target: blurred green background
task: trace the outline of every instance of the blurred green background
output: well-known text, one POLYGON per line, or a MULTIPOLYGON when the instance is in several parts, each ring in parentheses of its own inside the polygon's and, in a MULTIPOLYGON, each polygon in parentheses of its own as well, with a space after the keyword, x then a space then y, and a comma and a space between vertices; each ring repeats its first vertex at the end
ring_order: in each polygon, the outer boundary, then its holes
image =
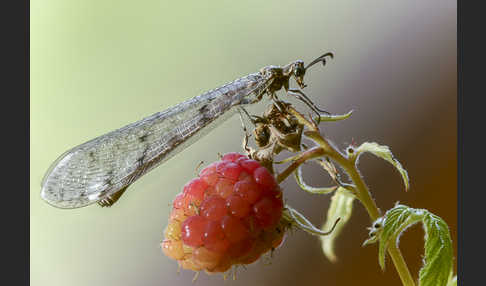
MULTIPOLYGON (((217 152, 241 151, 242 129, 237 115, 190 147, 136 182, 113 208, 101 208, 96 205, 74 210, 62 210, 51 207, 39 198, 40 184, 45 171, 60 154, 73 146, 167 108, 196 95, 269 65, 282 65, 298 58, 308 62, 325 52, 332 51, 336 57, 325 66, 314 66, 307 75, 307 93, 319 106, 333 113, 344 113, 353 108, 354 114, 346 121, 322 125, 322 130, 338 147, 343 148, 353 140, 359 143, 373 141, 390 146, 395 156, 410 173, 411 191, 404 192, 399 174, 387 163, 366 154, 360 161, 361 172, 383 212, 397 201, 418 208, 426 208, 445 219, 449 225, 456 249, 457 214, 456 37, 456 0, 406 1, 187 1, 30 0, 30 6, 30 84, 30 277, 31 285, 189 285, 194 274, 190 271, 177 272, 177 263, 164 256, 159 247, 172 199, 195 174, 196 165, 202 160, 208 163, 217 160, 217 152)), ((270 265, 259 261, 239 271, 234 285, 401 285, 389 258, 385 273, 379 269, 376 245, 360 247, 367 236, 368 218, 364 208, 355 201, 354 212, 335 247, 339 261, 333 265, 323 256, 318 239, 300 231, 287 236, 285 244, 275 252, 270 265)), ((312 196, 299 190, 292 178, 283 183, 285 197, 290 204, 305 214, 318 226, 322 223, 329 204, 329 196, 312 196)), ((401 249, 416 278, 423 252, 423 230, 416 225, 401 237, 401 249)), ((309 184, 328 185, 329 179, 315 165, 308 165, 304 170, 309 184)), ((222 276, 201 274, 196 285, 223 285, 222 276)), ((267 101, 248 109, 257 114, 265 109, 267 101)))

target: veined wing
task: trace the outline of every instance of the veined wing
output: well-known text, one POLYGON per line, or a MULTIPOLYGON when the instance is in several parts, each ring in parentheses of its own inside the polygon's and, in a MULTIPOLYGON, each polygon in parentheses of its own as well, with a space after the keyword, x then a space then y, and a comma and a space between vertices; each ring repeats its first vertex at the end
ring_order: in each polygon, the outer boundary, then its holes
POLYGON ((75 147, 61 155, 50 167, 45 176, 42 183, 41 197, 51 205, 61 208, 73 208, 82 207, 104 199, 129 185, 155 167, 170 158, 208 132, 213 127, 233 114, 234 106, 250 103, 254 101, 254 95, 265 88, 265 81, 260 73, 252 74, 188 100, 173 107, 101 136, 75 147))

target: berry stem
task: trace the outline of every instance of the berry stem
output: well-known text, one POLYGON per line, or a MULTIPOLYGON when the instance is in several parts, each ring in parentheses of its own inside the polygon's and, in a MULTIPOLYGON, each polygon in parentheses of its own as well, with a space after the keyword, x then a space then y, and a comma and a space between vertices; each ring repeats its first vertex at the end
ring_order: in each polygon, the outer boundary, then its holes
POLYGON ((323 156, 325 154, 324 150, 320 147, 315 147, 301 153, 294 159, 293 163, 289 166, 281 173, 277 176, 277 182, 280 183, 284 180, 290 175, 302 164, 308 160, 319 157, 323 156))

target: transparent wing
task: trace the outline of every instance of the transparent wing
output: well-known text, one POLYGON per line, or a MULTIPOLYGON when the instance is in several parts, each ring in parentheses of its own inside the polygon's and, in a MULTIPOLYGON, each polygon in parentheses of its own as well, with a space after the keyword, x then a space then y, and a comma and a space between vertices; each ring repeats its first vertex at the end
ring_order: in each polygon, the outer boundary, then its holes
POLYGON ((253 95, 264 87, 264 81, 260 74, 253 74, 181 103, 173 107, 101 136, 71 149, 63 154, 51 165, 42 182, 41 197, 51 205, 61 208, 73 208, 82 207, 97 202, 126 187, 152 169, 194 142, 203 135, 208 133, 210 129, 233 114, 233 106, 250 103, 254 101, 253 95))

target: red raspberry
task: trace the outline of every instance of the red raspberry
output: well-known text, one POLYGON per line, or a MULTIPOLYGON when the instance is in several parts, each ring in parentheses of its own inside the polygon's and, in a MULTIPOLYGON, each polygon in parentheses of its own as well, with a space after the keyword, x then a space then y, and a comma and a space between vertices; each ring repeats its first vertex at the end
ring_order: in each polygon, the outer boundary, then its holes
POLYGON ((216 195, 210 195, 210 196, 206 198, 200 206, 200 210, 201 216, 213 221, 219 221, 227 214, 226 200, 221 197, 222 196, 216 195))
POLYGON ((244 155, 240 154, 236 152, 231 152, 224 155, 223 154, 222 161, 227 161, 234 162, 238 160, 240 158, 248 158, 244 155))
POLYGON ((241 218, 248 216, 251 210, 251 204, 242 197, 236 193, 228 197, 226 200, 227 211, 232 215, 236 217, 241 218))
POLYGON ((210 221, 207 225, 203 238, 204 246, 210 251, 218 253, 223 253, 230 247, 230 243, 225 234, 221 226, 221 221, 210 221))
POLYGON ((254 178, 249 177, 249 178, 237 182, 234 187, 234 192, 251 204, 255 203, 261 197, 263 193, 263 189, 256 184, 253 179, 254 178))
POLYGON ((185 185, 182 192, 175 197, 172 211, 169 217, 169 223, 164 232, 164 239, 161 245, 164 253, 169 257, 178 261, 181 267, 195 271, 204 270, 209 273, 220 272, 226 272, 232 265, 253 263, 264 253, 277 247, 283 242, 284 230, 280 224, 283 208, 282 193, 273 175, 258 162, 238 153, 229 153, 224 155, 220 161, 211 164, 199 172, 199 177, 192 180, 185 185))
POLYGON ((275 179, 265 167, 260 167, 256 169, 255 169, 253 174, 254 178, 257 183, 270 188, 274 187, 276 183, 275 179))
POLYGON ((203 217, 198 215, 195 215, 190 217, 183 222, 181 226, 181 230, 182 240, 184 244, 195 247, 199 246, 203 244, 203 238, 209 221, 203 217))
POLYGON ((240 162, 240 164, 245 170, 249 172, 253 172, 256 169, 261 166, 259 162, 251 159, 247 159, 240 162))
POLYGON ((264 197, 253 205, 253 210, 256 219, 260 226, 264 228, 272 227, 277 224, 280 219, 280 215, 283 209, 283 205, 280 200, 274 197, 264 197))
POLYGON ((244 223, 240 219, 230 215, 226 215, 221 221, 221 226, 224 232, 227 239, 232 243, 236 243, 245 239, 249 237, 250 233, 249 234, 249 230, 244 223))

